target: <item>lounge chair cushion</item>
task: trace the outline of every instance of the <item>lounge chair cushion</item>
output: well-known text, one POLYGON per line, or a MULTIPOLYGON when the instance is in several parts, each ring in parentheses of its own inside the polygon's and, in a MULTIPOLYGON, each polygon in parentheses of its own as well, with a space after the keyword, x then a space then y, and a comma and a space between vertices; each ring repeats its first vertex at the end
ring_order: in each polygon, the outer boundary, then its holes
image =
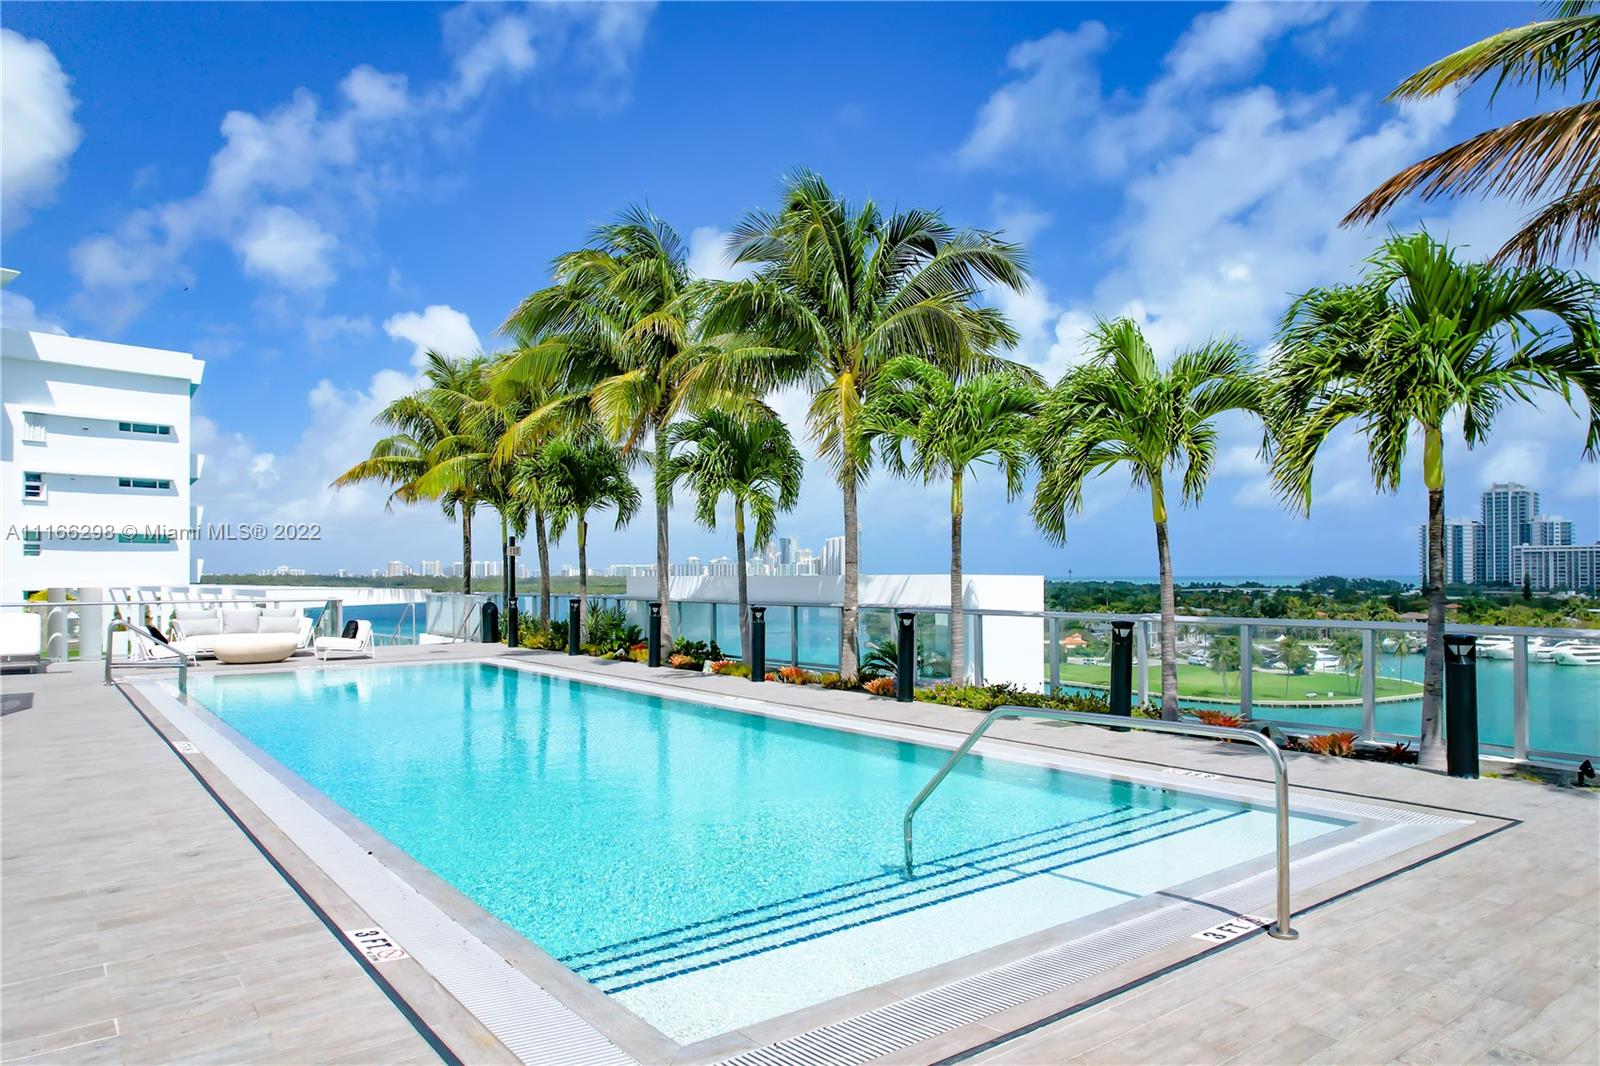
POLYGON ((217 621, 217 611, 213 609, 189 608, 180 607, 174 609, 172 614, 175 621, 184 622, 208 619, 217 621))
POLYGON ((290 607, 281 607, 279 608, 264 608, 259 613, 263 618, 272 617, 280 618, 285 617, 299 617, 301 612, 298 608, 290 607))
POLYGON ((277 617, 271 616, 264 616, 259 621, 258 633, 299 633, 300 625, 298 618, 290 616, 277 617))
POLYGON ((221 630, 223 634, 242 633, 254 633, 259 631, 259 612, 252 608, 244 609, 221 609, 221 630))
POLYGON ((216 635, 222 633, 222 623, 211 613, 204 617, 190 619, 174 618, 175 625, 184 636, 216 635))

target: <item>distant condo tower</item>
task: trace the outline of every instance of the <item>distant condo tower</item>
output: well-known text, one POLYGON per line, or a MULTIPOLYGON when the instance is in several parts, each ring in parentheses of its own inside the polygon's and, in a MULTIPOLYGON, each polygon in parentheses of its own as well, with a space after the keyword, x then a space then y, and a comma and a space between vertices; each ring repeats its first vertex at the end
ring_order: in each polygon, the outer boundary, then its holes
POLYGON ((1508 585, 1513 581, 1513 554, 1515 549, 1527 541, 1532 521, 1539 511, 1539 494, 1517 483, 1494 484, 1481 495, 1481 522, 1483 529, 1483 561, 1478 583, 1508 585))

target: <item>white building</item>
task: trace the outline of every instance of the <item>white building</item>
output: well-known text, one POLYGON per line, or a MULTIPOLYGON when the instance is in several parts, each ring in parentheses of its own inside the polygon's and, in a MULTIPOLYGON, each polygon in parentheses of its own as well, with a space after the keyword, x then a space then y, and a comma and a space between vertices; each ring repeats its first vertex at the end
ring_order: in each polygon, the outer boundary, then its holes
MULTIPOLYGON (((1483 525, 1476 520, 1456 518, 1444 520, 1444 564, 1446 585, 1475 584, 1481 581, 1480 565, 1483 557, 1483 525)), ((1427 540, 1427 525, 1418 526, 1419 569, 1422 587, 1426 587, 1428 579, 1427 540)))
POLYGON ((1600 591, 1600 543, 1586 545, 1529 545, 1518 548, 1515 558, 1514 584, 1521 585, 1525 578, 1532 591, 1574 591, 1592 594, 1600 591))
POLYGON ((1482 567, 1477 583, 1503 585, 1513 583, 1513 550, 1527 542, 1532 521, 1539 511, 1539 494, 1518 483, 1493 484, 1481 494, 1482 552, 1482 567))
POLYGON ((844 547, 845 540, 843 536, 829 537, 824 542, 819 571, 821 575, 843 575, 844 547))
MULTIPOLYGON (((0 496, 3 500, 4 545, 0 552, 4 601, 16 601, 28 592, 49 588, 102 588, 113 585, 180 585, 199 580, 202 562, 190 553, 203 521, 199 508, 191 506, 191 486, 200 476, 203 456, 192 451, 191 398, 201 381, 205 364, 191 354, 6 328, 0 332, 0 496)), ((18 273, 0 270, 0 285, 9 283, 18 273)))
POLYGON ((403 577, 411 574, 411 568, 406 564, 398 560, 392 560, 387 565, 385 569, 385 577, 403 577))
POLYGON ((419 565, 418 573, 423 576, 437 577, 442 576, 442 562, 437 560, 433 561, 422 560, 419 565))

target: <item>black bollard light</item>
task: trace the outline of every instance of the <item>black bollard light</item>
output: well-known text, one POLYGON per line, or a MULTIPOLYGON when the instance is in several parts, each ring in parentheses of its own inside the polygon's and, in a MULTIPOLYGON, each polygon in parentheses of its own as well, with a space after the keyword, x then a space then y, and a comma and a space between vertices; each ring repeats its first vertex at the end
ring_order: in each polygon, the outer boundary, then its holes
POLYGON ((580 655, 581 635, 581 613, 582 603, 581 598, 574 596, 569 602, 568 643, 568 655, 580 655))
POLYGON ((1131 717, 1132 710, 1133 628, 1133 622, 1119 621, 1111 623, 1109 710, 1112 715, 1131 717))
POLYGON ((1476 636, 1448 634, 1444 637, 1445 659, 1445 721, 1447 772, 1452 777, 1475 779, 1479 777, 1479 755, 1476 671, 1476 636))
POLYGON ((750 680, 754 682, 763 682, 765 678, 766 650, 765 613, 767 608, 763 606, 750 606, 750 680))
POLYGON ((915 612, 898 612, 897 617, 898 624, 897 636, 896 699, 900 702, 912 702, 914 698, 915 670, 916 666, 915 651, 915 612))
POLYGON ((662 604, 658 601, 649 601, 648 606, 647 662, 648 667, 655 668, 661 666, 661 622, 662 604))
POLYGON ((515 537, 509 537, 507 546, 506 603, 506 637, 505 644, 509 647, 515 647, 520 644, 519 621, 516 586, 516 568, 520 550, 515 537))

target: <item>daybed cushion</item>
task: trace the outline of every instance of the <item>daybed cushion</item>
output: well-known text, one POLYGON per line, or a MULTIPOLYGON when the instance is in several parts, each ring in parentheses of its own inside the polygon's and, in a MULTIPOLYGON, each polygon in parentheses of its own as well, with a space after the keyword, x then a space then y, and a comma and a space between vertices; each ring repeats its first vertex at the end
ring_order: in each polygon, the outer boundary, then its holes
POLYGON ((301 613, 298 608, 288 607, 282 607, 278 608, 265 608, 260 611, 261 617, 298 617, 301 613))
POLYGON ((215 616, 190 619, 174 618, 174 623, 184 636, 189 637, 195 636, 216 635, 222 633, 222 624, 215 616))
POLYGON ((259 631, 260 612, 253 608, 244 609, 221 609, 221 630, 223 634, 242 633, 254 633, 259 631))
POLYGON ((300 629, 300 623, 298 618, 290 616, 277 617, 271 616, 265 616, 260 619, 258 633, 298 633, 300 629))

